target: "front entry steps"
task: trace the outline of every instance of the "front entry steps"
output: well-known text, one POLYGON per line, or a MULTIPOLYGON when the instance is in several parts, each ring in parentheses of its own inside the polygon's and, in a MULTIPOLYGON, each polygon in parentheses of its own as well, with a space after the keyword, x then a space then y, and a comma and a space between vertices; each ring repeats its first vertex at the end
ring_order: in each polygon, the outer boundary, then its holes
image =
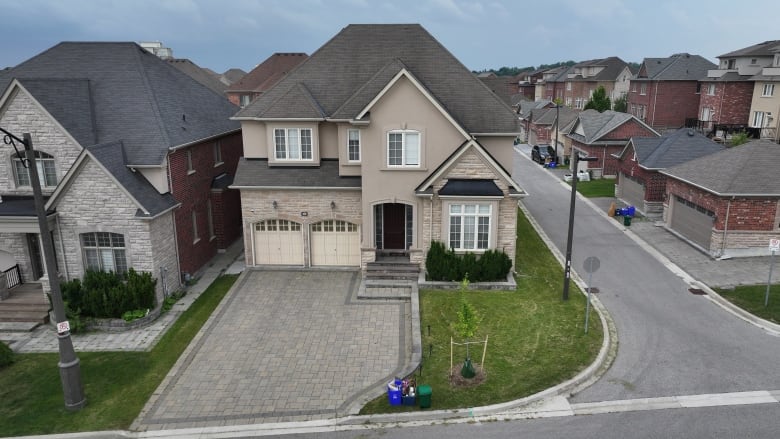
POLYGON ((416 289, 420 270, 419 264, 409 262, 408 257, 384 255, 381 259, 375 262, 368 263, 358 294, 358 299, 401 300, 410 300, 413 289, 416 289))

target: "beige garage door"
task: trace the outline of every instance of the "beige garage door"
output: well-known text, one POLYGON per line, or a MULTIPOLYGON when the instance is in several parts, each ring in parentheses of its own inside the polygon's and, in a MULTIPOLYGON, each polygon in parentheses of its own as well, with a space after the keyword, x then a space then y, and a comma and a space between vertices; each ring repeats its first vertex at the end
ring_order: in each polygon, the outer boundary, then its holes
POLYGON ((256 265, 304 265, 304 242, 301 224, 293 221, 272 219, 261 221, 255 224, 255 233, 254 240, 256 265))
POLYGON ((709 251, 714 221, 714 213, 704 208, 679 197, 675 196, 673 200, 673 205, 671 223, 672 229, 689 239, 703 248, 709 251))
POLYGON ((355 224, 339 220, 327 220, 311 225, 311 254, 313 266, 359 266, 361 261, 359 227, 355 224))
POLYGON ((620 181, 621 198, 627 203, 640 209, 644 209, 644 202, 645 186, 637 181, 626 175, 621 172, 620 181))

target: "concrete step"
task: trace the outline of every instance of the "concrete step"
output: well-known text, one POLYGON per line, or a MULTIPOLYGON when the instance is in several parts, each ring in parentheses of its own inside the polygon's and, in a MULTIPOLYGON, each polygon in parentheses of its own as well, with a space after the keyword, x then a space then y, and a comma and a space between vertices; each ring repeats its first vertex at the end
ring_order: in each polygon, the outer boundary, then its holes
POLYGON ((398 280, 415 281, 419 278, 419 273, 401 272, 383 272, 378 271, 374 272, 367 272, 365 276, 365 280, 398 280))

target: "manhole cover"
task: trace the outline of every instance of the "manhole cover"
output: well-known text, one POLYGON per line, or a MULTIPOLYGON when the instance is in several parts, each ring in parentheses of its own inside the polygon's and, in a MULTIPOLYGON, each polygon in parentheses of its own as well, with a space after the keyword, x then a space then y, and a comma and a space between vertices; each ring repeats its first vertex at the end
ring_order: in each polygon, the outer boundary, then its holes
POLYGON ((689 288, 688 291, 693 294, 696 295, 706 295, 707 293, 702 290, 703 289, 695 288, 689 288))

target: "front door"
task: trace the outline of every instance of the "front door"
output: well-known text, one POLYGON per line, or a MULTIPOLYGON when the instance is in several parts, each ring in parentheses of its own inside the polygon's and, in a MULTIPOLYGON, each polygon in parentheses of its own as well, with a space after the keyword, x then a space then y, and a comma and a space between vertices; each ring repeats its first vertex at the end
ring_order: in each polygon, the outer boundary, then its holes
POLYGON ((384 234, 383 232, 384 249, 406 249, 405 235, 406 205, 398 203, 393 204, 384 204, 383 214, 384 234))
POLYGON ((27 241, 32 273, 33 277, 33 281, 38 281, 43 275, 43 266, 41 254, 41 246, 38 234, 27 234, 27 241))

